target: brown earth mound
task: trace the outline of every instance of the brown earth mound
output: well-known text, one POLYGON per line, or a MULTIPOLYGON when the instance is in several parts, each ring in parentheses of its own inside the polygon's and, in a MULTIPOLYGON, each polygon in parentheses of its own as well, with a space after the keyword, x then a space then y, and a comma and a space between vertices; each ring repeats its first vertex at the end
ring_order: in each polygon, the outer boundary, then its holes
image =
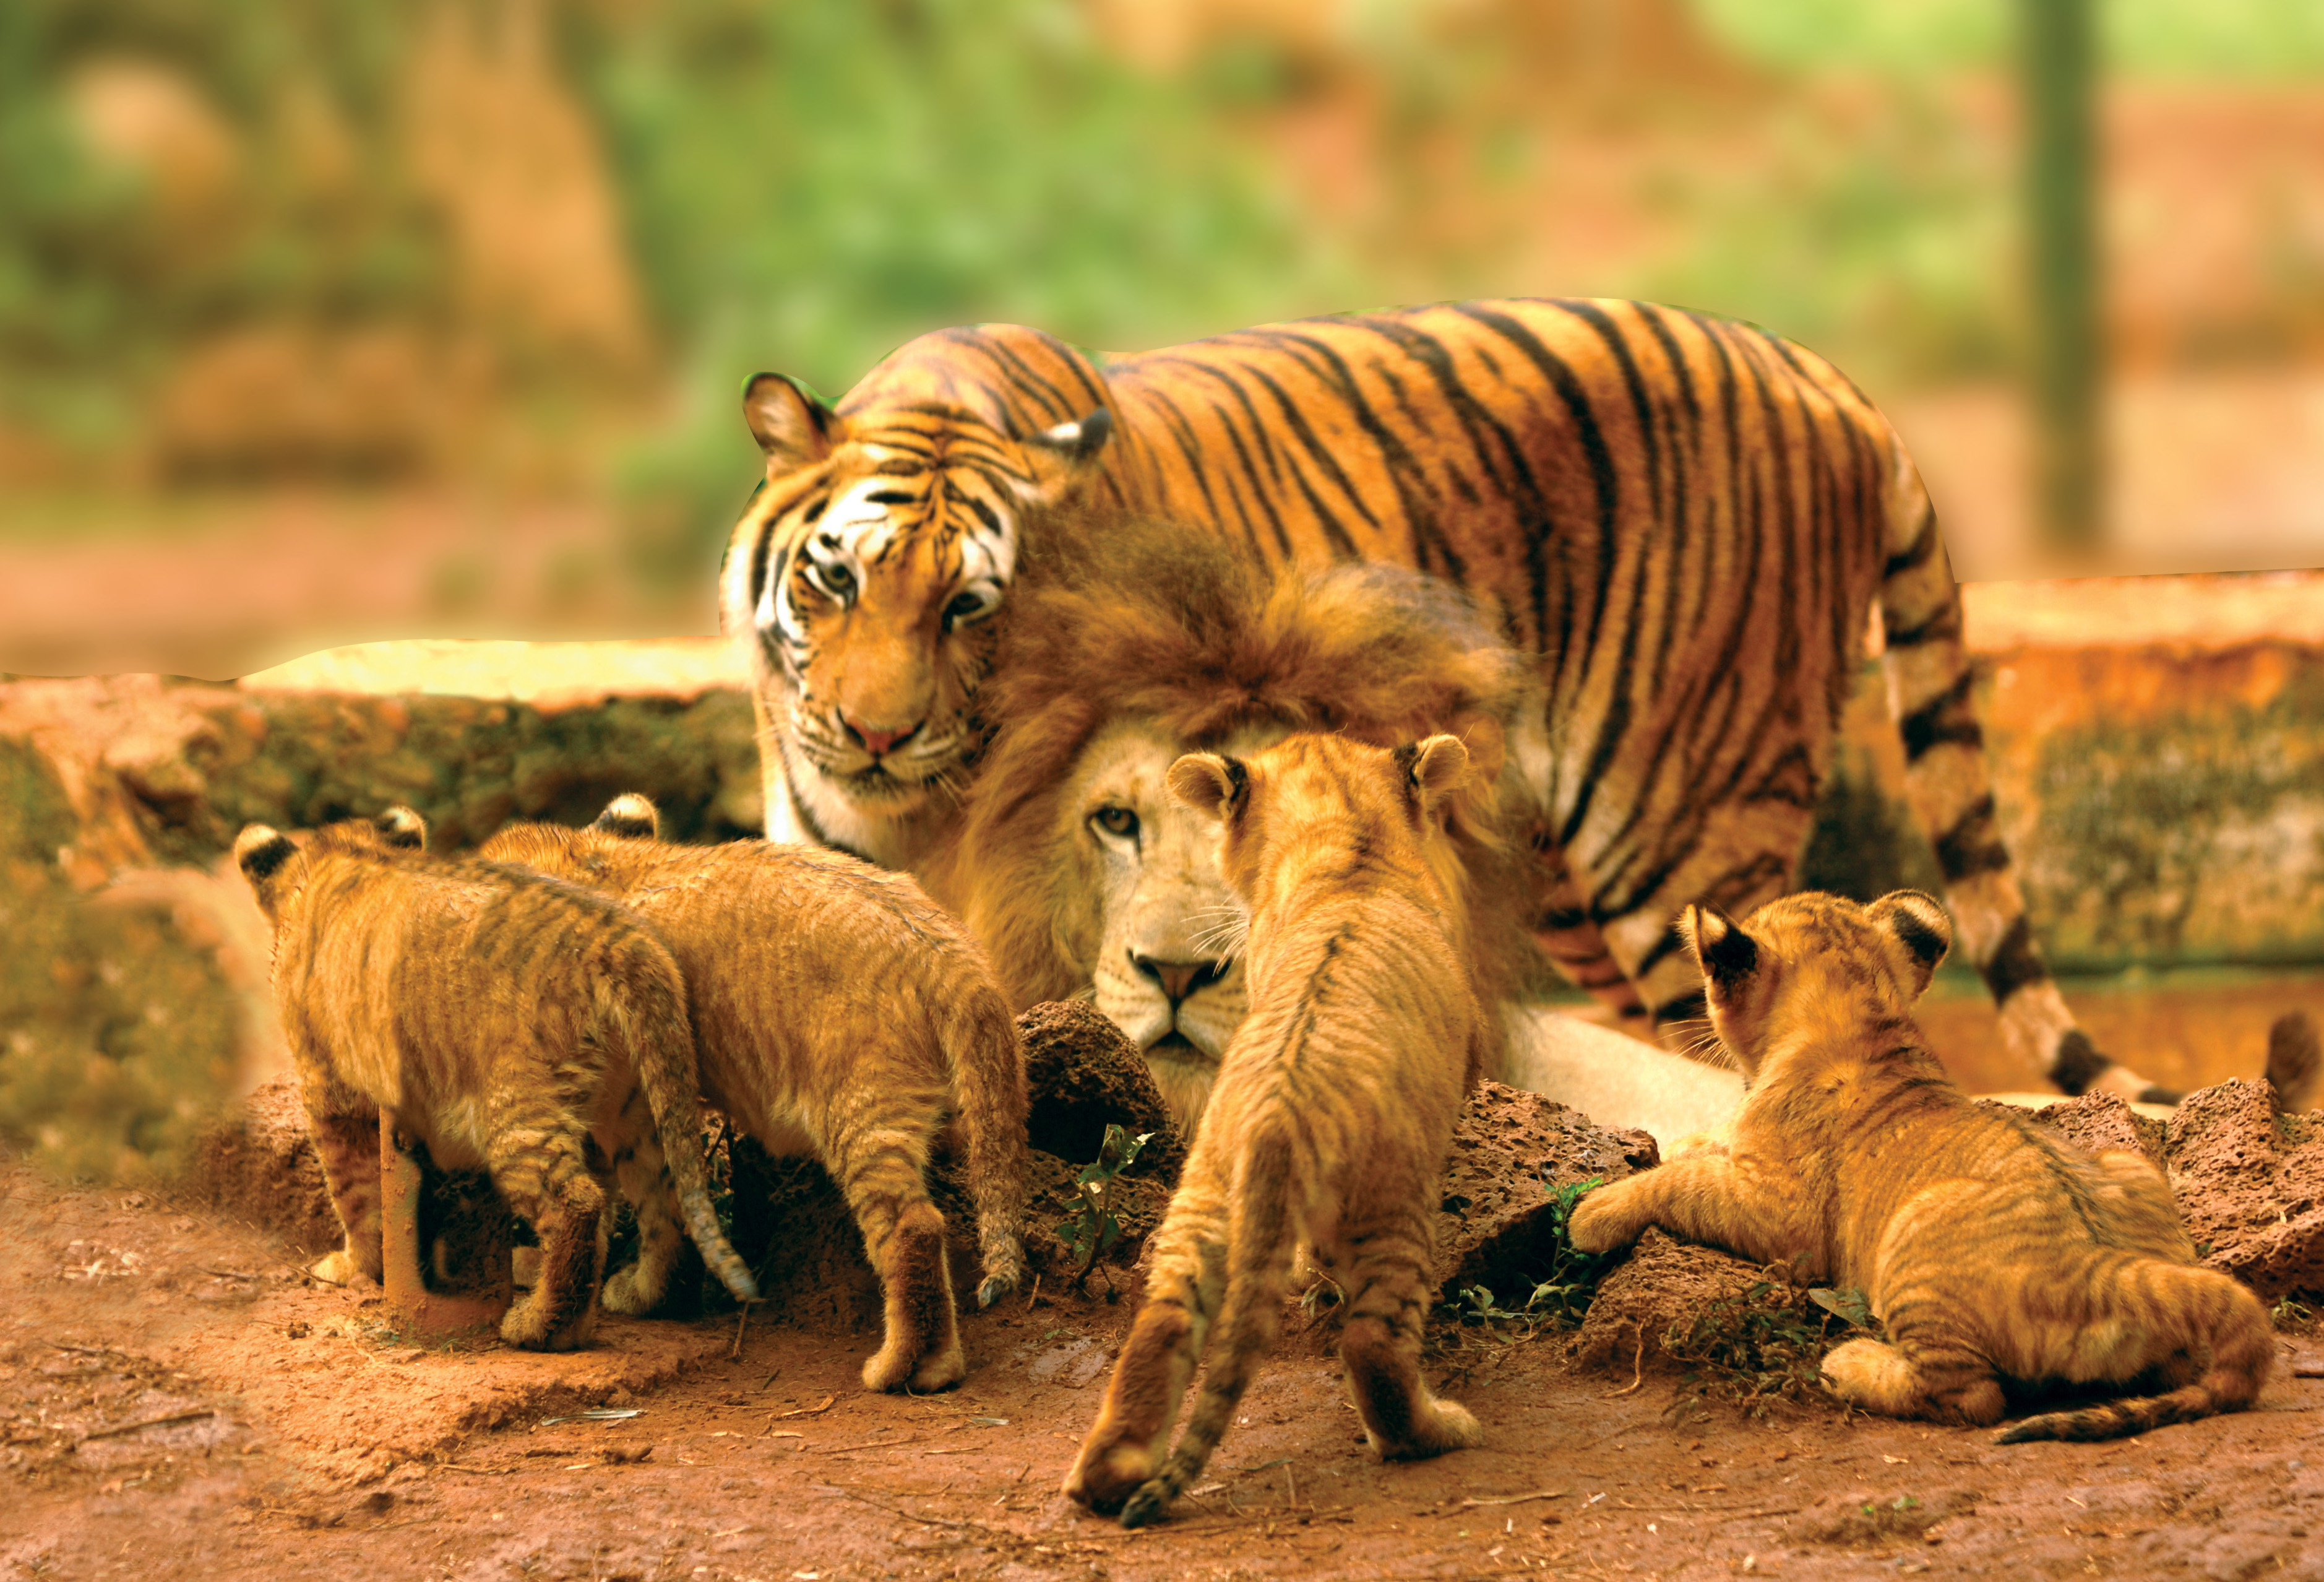
POLYGON ((2311 1303, 2324 1299, 2324 1115, 2278 1115, 2267 1082, 2237 1079, 2190 1094, 2170 1123, 2166 1145, 2168 1172, 2182 1217, 2206 1265, 2236 1276, 2270 1302, 2290 1297, 2311 1303))
POLYGON ((1098 1159, 1107 1124, 1120 1124, 1130 1134, 1153 1134, 1126 1174, 1175 1181, 1184 1163, 1185 1149, 1144 1057, 1111 1020, 1084 1000, 1036 1004, 1017 1020, 1032 1102, 1028 1120, 1028 1139, 1033 1149, 1062 1159, 1087 1162, 1098 1159))
POLYGON ((1573 1366, 1622 1372, 1679 1364, 1665 1337, 1683 1335, 1720 1303, 1738 1301, 1765 1277, 1760 1268, 1716 1249, 1679 1242, 1655 1227, 1643 1235, 1628 1259, 1600 1281, 1583 1323, 1567 1351, 1573 1366))
POLYGON ((1572 1182, 1618 1180, 1660 1161, 1654 1138, 1643 1131, 1609 1132, 1592 1124, 1585 1115, 1536 1094, 1487 1080, 1471 1095, 1457 1128, 1446 1173, 1437 1233, 1437 1254, 1443 1289, 1449 1293, 1480 1285, 1507 1296, 1548 1276, 1555 1189, 1572 1182))

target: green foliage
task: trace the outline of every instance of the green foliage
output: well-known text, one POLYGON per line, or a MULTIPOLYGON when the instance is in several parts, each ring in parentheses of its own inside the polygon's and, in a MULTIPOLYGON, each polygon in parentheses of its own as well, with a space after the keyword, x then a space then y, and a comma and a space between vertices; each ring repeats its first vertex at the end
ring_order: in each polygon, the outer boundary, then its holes
POLYGON ((1098 1160, 1081 1170, 1071 1191, 1059 1200, 1059 1206, 1069 1210, 1069 1217, 1056 1227, 1056 1232, 1080 1266, 1075 1275, 1076 1287, 1085 1279, 1102 1255, 1119 1243, 1123 1230, 1110 1201, 1112 1181, 1131 1166, 1155 1133, 1130 1136, 1120 1124, 1107 1124, 1098 1160))
POLYGON ((1601 1176, 1550 1188, 1548 1269, 1519 1305, 1505 1308, 1491 1289, 1480 1285, 1463 1287, 1438 1309, 1440 1318, 1471 1328, 1516 1328, 1517 1338, 1527 1338, 1544 1325, 1572 1328, 1582 1321, 1603 1274, 1619 1259, 1620 1254, 1591 1254, 1573 1246, 1569 1222, 1581 1196, 1604 1183, 1601 1176))
POLYGON ((1660 1339, 1665 1354, 1690 1367, 1665 1413, 1682 1420, 1698 1413, 1708 1401, 1725 1402, 1757 1419, 1782 1403, 1801 1404, 1821 1392, 1821 1365, 1827 1353, 1853 1331, 1878 1333, 1863 1291, 1797 1288, 1762 1279, 1738 1296, 1720 1299, 1690 1319, 1672 1326, 1660 1339))
POLYGON ((686 358, 687 414, 671 437, 636 460, 630 484, 658 532, 711 557, 758 474, 758 457, 738 416, 738 390, 749 373, 771 367, 837 394, 897 344, 932 328, 997 319, 1035 324, 1083 344, 1139 347, 1332 305, 1289 204, 1271 190, 1202 83, 1147 78, 1102 52, 1077 8, 1060 0, 679 0, 670 5, 583 13, 568 30, 568 53, 602 121, 627 198, 632 236, 659 314, 686 358))

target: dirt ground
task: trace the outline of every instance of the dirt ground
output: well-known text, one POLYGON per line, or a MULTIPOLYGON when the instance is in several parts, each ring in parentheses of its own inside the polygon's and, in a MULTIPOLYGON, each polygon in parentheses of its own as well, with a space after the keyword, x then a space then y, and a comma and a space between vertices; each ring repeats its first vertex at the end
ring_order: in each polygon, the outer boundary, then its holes
POLYGON ((1055 1490, 1093 1411, 1128 1307, 1020 1295, 963 1322, 973 1373, 959 1392, 924 1400, 866 1394, 855 1374, 872 1341, 750 1322, 736 1348, 736 1319, 608 1322, 597 1346, 567 1357, 407 1344, 380 1325, 376 1300, 300 1278, 300 1251, 246 1224, 155 1194, 62 1189, 9 1160, 0 1162, 0 1577, 275 1577, 303 1570, 382 1578, 830 1579, 892 1576, 979 1577, 1588 1575, 2324 1577, 2324 1457, 2313 1444, 2324 1382, 2293 1375, 2324 1360, 2310 1341, 2286 1339, 2284 1365, 2257 1410, 2112 1444, 1994 1447, 1982 1432, 1855 1418, 1817 1405, 1756 1423, 1726 1408, 1674 1421, 1677 1381, 1568 1371, 1554 1332, 1512 1346, 1452 1346, 1431 1372, 1485 1424, 1487 1445, 1428 1464, 1385 1468, 1370 1457, 1314 1337, 1286 1336, 1195 1496, 1167 1524, 1132 1534, 1071 1508, 1055 1490), (637 1415, 575 1421, 592 1405, 637 1415))

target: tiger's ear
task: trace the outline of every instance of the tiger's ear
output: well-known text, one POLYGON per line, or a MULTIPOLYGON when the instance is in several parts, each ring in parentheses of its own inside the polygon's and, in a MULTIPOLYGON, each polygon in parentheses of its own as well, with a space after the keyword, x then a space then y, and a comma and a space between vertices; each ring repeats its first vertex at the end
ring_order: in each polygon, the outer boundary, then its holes
POLYGON ((383 844, 392 848, 407 850, 426 850, 428 829, 424 819, 407 805, 398 804, 388 809, 374 819, 374 826, 383 844))
POLYGON ((1112 432, 1113 416, 1108 409, 1100 406, 1077 420, 1058 424, 1029 436, 1025 442, 1027 454, 1035 470, 1032 495, 1038 503, 1056 503, 1105 447, 1112 432))
POLYGON ((1172 764, 1165 782, 1172 796, 1199 815, 1213 820, 1222 820, 1233 813, 1245 791, 1248 777, 1245 766, 1237 759, 1215 754, 1198 753, 1183 755, 1172 764))
POLYGON ((1951 930, 1947 915, 1939 902, 1923 893, 1908 890, 1890 893, 1866 909, 1871 921, 1904 948, 1914 977, 1914 996, 1924 991, 1951 946, 1951 930))
POLYGON ((1399 750, 1395 755, 1404 769, 1408 786, 1423 818, 1435 810, 1445 800, 1470 783, 1471 763, 1470 753, 1461 738, 1440 733, 1399 750))
POLYGON ((1689 905, 1682 915, 1680 928, 1683 938, 1711 983, 1721 989, 1731 988, 1751 975, 1758 966, 1757 944, 1740 926, 1714 906, 1689 905))
POLYGON ((786 375, 762 373, 753 375, 745 385, 742 404, 746 422, 764 455, 770 482, 821 461, 829 454, 841 422, 836 414, 807 387, 786 375))
POLYGON ((589 827, 593 830, 625 839, 659 840, 660 836, 658 810, 650 800, 640 793, 623 793, 610 803, 589 827))

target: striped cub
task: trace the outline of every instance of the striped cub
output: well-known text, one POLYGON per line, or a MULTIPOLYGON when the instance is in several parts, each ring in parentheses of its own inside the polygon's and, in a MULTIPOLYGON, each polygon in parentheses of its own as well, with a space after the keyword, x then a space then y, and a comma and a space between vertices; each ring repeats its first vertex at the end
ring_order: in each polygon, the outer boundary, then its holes
POLYGON ((1452 801, 1471 780, 1471 756, 1459 739, 1439 735, 1392 753, 1335 736, 1302 734, 1243 760, 1207 753, 1184 755, 1168 771, 1170 793, 1220 824, 1219 866, 1246 910, 1250 1011, 1227 1048, 1189 1162, 1158 1232, 1148 1291, 1094 1424, 1063 1488, 1071 1498, 1136 1527, 1156 1520, 1201 1473, 1273 1338, 1295 1250, 1304 1240, 1347 1294, 1341 1356, 1370 1444, 1386 1459, 1419 1459, 1479 1443, 1481 1430, 1463 1406, 1434 1398, 1418 1375, 1422 1328, 1433 1297, 1433 1221, 1454 1124, 1482 1057, 1480 1013, 1469 980, 1460 864, 1445 826, 1452 801), (1220 1335, 1184 1436, 1162 1460, 1181 1399, 1214 1330, 1220 1335))
POLYGON ((1951 942, 1947 917, 1929 896, 1901 891, 1867 907, 1817 893, 1775 901, 1738 925, 1713 909, 1689 908, 1682 926, 1703 969, 1712 1024, 1750 1083, 1743 1106, 1723 1138, 1657 1169, 1591 1192, 1572 1218, 1574 1244, 1594 1253, 1627 1244, 1649 1225, 1765 1263, 1788 1261, 1796 1275, 1862 1290, 1888 1338, 1850 1340, 1825 1358, 1826 1383, 1849 1402, 1889 1415, 1993 1424, 2005 1415, 2005 1383, 2160 1390, 2112 1404, 2028 1417, 1999 1439, 2107 1439, 2249 1405, 2267 1379, 2275 1347, 2267 1315, 2254 1294, 2227 1275, 2198 1267, 2166 1183, 2141 1154, 2119 1151, 2093 1158, 2052 1141, 2020 1115, 1973 1104, 1948 1078, 1909 1013, 1951 942))
POLYGON ((753 1281, 721 1233, 708 1194, 686 986, 669 953, 634 911, 572 886, 489 864, 440 862, 420 854, 425 828, 409 810, 395 809, 377 821, 351 820, 290 836, 252 824, 235 840, 235 859, 274 930, 272 995, 346 1244, 315 1267, 328 1281, 383 1274, 377 1115, 384 1108, 448 1170, 484 1165, 509 1206, 530 1223, 541 1244, 541 1273, 531 1292, 506 1313, 500 1332, 512 1346, 556 1350, 584 1345, 595 1326, 603 1256, 603 1190, 586 1158, 592 1129, 607 1136, 640 1094, 657 1124, 685 1221, 711 1267, 740 1299, 755 1299, 753 1281))
MULTIPOLYGON (((514 824, 482 847, 484 856, 547 872, 623 899, 666 939, 692 989, 703 1095, 774 1154, 808 1153, 825 1164, 846 1198, 884 1289, 885 1344, 862 1370, 868 1388, 935 1390, 956 1384, 965 1374, 945 1248, 945 1224, 925 1185, 929 1153, 949 1115, 959 1115, 978 1214, 985 1305, 1023 1279, 1022 1218, 1028 1165, 1026 1083, 1013 1016, 978 948, 912 881, 831 850, 748 841, 698 847, 661 843, 653 804, 635 795, 618 798, 589 829, 514 824)), ((642 1179, 632 1195, 641 1221, 640 1287, 659 1291, 677 1246, 677 1234, 642 1179)))

